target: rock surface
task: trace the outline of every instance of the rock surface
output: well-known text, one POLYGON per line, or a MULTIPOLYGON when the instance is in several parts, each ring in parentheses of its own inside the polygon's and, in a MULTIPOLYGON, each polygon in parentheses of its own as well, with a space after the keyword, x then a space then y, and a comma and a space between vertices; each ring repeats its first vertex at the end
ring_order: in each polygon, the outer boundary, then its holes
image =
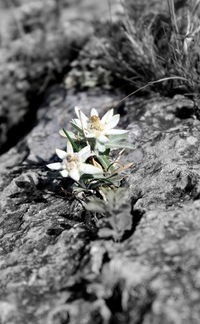
MULTIPOLYGON (((58 131, 61 127, 66 126, 74 115, 74 105, 82 106, 86 114, 93 105, 105 113, 107 107, 121 99, 124 94, 99 88, 77 92, 71 88, 66 94, 62 85, 58 84, 48 88, 45 97, 26 136, 6 152, 0 156, 0 290, 0 323, 28 324, 90 324, 94 323, 122 324, 126 323, 135 324, 195 324, 199 323, 200 307, 199 303, 200 295, 200 253, 198 247, 200 236, 199 216, 200 212, 200 151, 199 147, 200 135, 200 121, 195 117, 193 102, 181 96, 166 98, 154 94, 148 97, 136 97, 119 106, 118 111, 122 115, 121 126, 130 129, 130 143, 134 144, 135 150, 126 153, 124 160, 135 164, 127 174, 128 196, 122 197, 123 209, 117 211, 131 226, 118 241, 98 235, 98 227, 92 215, 85 212, 79 201, 61 189, 67 187, 68 181, 58 178, 45 167, 47 163, 56 161, 55 147, 65 148, 65 141, 59 137, 58 131)), ((22 65, 23 78, 12 78, 12 97, 8 95, 1 110, 10 109, 8 121, 2 125, 2 144, 8 141, 14 124, 18 125, 24 122, 24 114, 29 113, 31 104, 26 97, 29 91, 36 93, 46 79, 48 72, 42 77, 46 65, 50 64, 51 58, 44 59, 49 47, 40 52, 42 59, 35 58, 34 68, 30 71, 23 58, 16 64, 22 65), (20 79, 24 82, 20 92, 17 85, 20 79), (34 73, 30 79, 26 73, 34 73), (43 69, 38 71, 37 66, 43 69)), ((59 64, 58 75, 73 59, 70 54, 70 46, 77 38, 70 30, 67 42, 58 47, 53 42, 53 56, 59 64), (66 48, 67 52, 64 63, 60 48, 66 48)), ((84 31, 77 43, 82 47, 92 28, 88 16, 88 6, 93 2, 85 1, 84 25, 88 27, 88 33, 84 31)), ((5 67, 1 83, 10 82, 9 64, 6 57, 3 63, 5 67)), ((66 1, 72 15, 77 22, 74 2, 66 1)), ((100 9, 93 5, 96 14, 100 9)), ((46 27, 50 37, 56 37, 49 31, 46 27)), ((8 91, 4 84, 2 92, 8 91)), ((27 43, 20 40, 24 47, 27 43)), ((36 46, 34 38, 32 48, 36 46)), ((29 59, 33 54, 31 49, 29 59)), ((51 71, 55 71, 55 64, 51 71)))
POLYGON ((57 5, 57 1, 49 0, 44 3, 40 1, 32 1, 27 4, 25 2, 22 6, 3 9, 2 13, 0 54, 0 85, 1 89, 0 98, 0 151, 2 152, 10 146, 16 144, 17 140, 28 130, 26 124, 35 119, 36 110, 41 101, 41 96, 45 89, 53 82, 64 76, 71 60, 73 60, 77 55, 78 50, 82 47, 92 32, 92 27, 87 20, 76 20, 76 24, 73 23, 74 18, 70 11, 68 13, 67 2, 62 11, 57 5), (18 136, 13 137, 14 132, 18 136))

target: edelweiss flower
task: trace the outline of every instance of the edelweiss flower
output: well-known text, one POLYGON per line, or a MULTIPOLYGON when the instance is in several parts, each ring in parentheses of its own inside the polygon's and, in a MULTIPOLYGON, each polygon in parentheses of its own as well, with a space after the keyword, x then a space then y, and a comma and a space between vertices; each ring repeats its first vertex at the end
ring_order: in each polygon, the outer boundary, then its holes
POLYGON ((103 171, 99 168, 84 162, 92 155, 91 151, 90 146, 87 146, 80 150, 79 152, 75 153, 72 146, 70 142, 68 140, 67 145, 67 152, 64 151, 56 148, 56 152, 58 156, 61 160, 64 160, 62 162, 52 163, 47 165, 48 168, 54 170, 60 170, 61 175, 64 177, 70 177, 76 181, 80 181, 79 180, 82 174, 102 174, 103 171))
POLYGON ((102 145, 108 141, 109 141, 109 135, 119 135, 127 133, 127 130, 115 129, 114 128, 118 123, 120 118, 120 114, 114 115, 113 116, 114 111, 115 110, 111 109, 100 119, 99 115, 96 109, 93 108, 91 111, 90 118, 89 118, 82 112, 81 111, 79 107, 75 107, 75 112, 78 118, 79 119, 76 119, 72 120, 72 125, 83 131, 86 138, 95 138, 97 142, 97 147, 100 151, 104 151, 105 149, 104 145, 102 145))

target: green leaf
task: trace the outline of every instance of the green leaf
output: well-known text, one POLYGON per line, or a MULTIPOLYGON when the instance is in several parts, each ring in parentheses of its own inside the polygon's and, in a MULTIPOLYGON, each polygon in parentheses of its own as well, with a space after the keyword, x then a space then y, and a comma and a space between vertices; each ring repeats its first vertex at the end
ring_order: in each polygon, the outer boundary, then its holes
POLYGON ((121 181, 122 181, 124 177, 122 176, 116 175, 111 177, 108 179, 112 182, 114 186, 119 187, 121 185, 121 181))
POLYGON ((104 186, 108 187, 113 186, 114 186, 113 182, 108 179, 104 178, 105 179, 101 178, 103 179, 98 179, 94 182, 90 182, 89 187, 90 189, 94 189, 104 186))
POLYGON ((106 148, 113 149, 120 149, 125 148, 130 149, 134 149, 134 146, 128 143, 124 142, 108 142, 105 144, 106 148))
POLYGON ((109 167, 111 163, 107 157, 108 156, 102 155, 97 155, 97 158, 104 169, 107 170, 109 167))
POLYGON ((113 135, 109 136, 109 141, 114 142, 121 140, 127 139, 128 135, 128 133, 124 133, 126 134, 113 135))
POLYGON ((92 179, 97 180, 101 180, 105 178, 102 174, 83 174, 81 177, 81 178, 84 182, 88 180, 94 180, 92 179))
POLYGON ((71 144, 74 150, 77 152, 79 151, 79 147, 78 146, 75 142, 71 137, 67 131, 63 129, 63 131, 67 138, 71 144))
POLYGON ((122 175, 118 175, 114 174, 116 175, 112 175, 106 178, 113 182, 117 181, 117 182, 121 181, 124 177, 122 175))
MULTIPOLYGON (((59 134, 63 137, 67 138, 67 136, 64 130, 65 129, 60 129, 59 132, 59 134)), ((67 131, 69 136, 73 139, 76 139, 76 137, 74 133, 70 131, 67 131)))
POLYGON ((85 138, 84 135, 82 135, 81 142, 84 143, 84 147, 85 146, 89 144, 91 148, 91 151, 94 151, 95 149, 95 144, 96 142, 94 138, 85 138))
POLYGON ((83 134, 83 131, 74 121, 73 119, 71 122, 71 124, 76 130, 82 134, 83 134))

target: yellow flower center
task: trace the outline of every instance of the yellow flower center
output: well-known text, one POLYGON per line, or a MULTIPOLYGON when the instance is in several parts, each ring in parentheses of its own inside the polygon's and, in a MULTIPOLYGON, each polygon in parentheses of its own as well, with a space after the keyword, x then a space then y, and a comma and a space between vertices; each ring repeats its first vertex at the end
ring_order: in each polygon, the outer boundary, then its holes
POLYGON ((101 122, 99 117, 95 115, 94 115, 90 117, 90 121, 91 123, 90 128, 97 131, 102 131, 104 130, 104 126, 101 122))
POLYGON ((66 158, 67 162, 70 162, 68 163, 73 162, 79 162, 80 161, 77 155, 73 154, 68 154, 66 158))
POLYGON ((68 171, 70 171, 75 168, 78 168, 78 166, 80 162, 80 161, 79 157, 75 154, 68 154, 65 161, 64 162, 65 166, 68 171))

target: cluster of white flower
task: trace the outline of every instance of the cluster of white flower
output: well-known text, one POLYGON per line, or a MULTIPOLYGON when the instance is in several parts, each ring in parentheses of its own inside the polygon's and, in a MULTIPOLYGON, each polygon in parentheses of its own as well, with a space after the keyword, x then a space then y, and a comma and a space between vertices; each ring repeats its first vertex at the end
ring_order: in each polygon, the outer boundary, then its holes
POLYGON ((127 137, 127 130, 115 129, 118 123, 120 118, 119 114, 114 115, 114 110, 110 109, 101 119, 96 109, 91 109, 90 117, 89 118, 81 111, 79 107, 75 107, 75 111, 77 118, 72 120, 71 124, 74 128, 76 133, 62 129, 59 134, 67 139, 67 150, 65 151, 56 148, 56 153, 62 162, 48 164, 47 167, 52 170, 59 170, 61 175, 64 177, 69 177, 78 182, 84 178, 85 183, 89 183, 93 179, 111 179, 112 174, 116 174, 116 168, 110 158, 110 150, 129 147, 125 141, 127 137))
POLYGON ((113 116, 114 111, 115 110, 111 109, 100 119, 99 115, 96 109, 95 108, 91 109, 90 119, 78 108, 80 107, 75 107, 75 112, 78 118, 79 119, 76 119, 72 120, 72 125, 78 129, 78 131, 83 132, 84 130, 84 136, 88 139, 95 139, 96 142, 95 149, 101 152, 105 152, 105 143, 109 141, 109 136, 112 135, 120 135, 125 134, 128 132, 126 130, 114 129, 114 128, 118 123, 120 118, 120 114, 114 115, 113 116))

